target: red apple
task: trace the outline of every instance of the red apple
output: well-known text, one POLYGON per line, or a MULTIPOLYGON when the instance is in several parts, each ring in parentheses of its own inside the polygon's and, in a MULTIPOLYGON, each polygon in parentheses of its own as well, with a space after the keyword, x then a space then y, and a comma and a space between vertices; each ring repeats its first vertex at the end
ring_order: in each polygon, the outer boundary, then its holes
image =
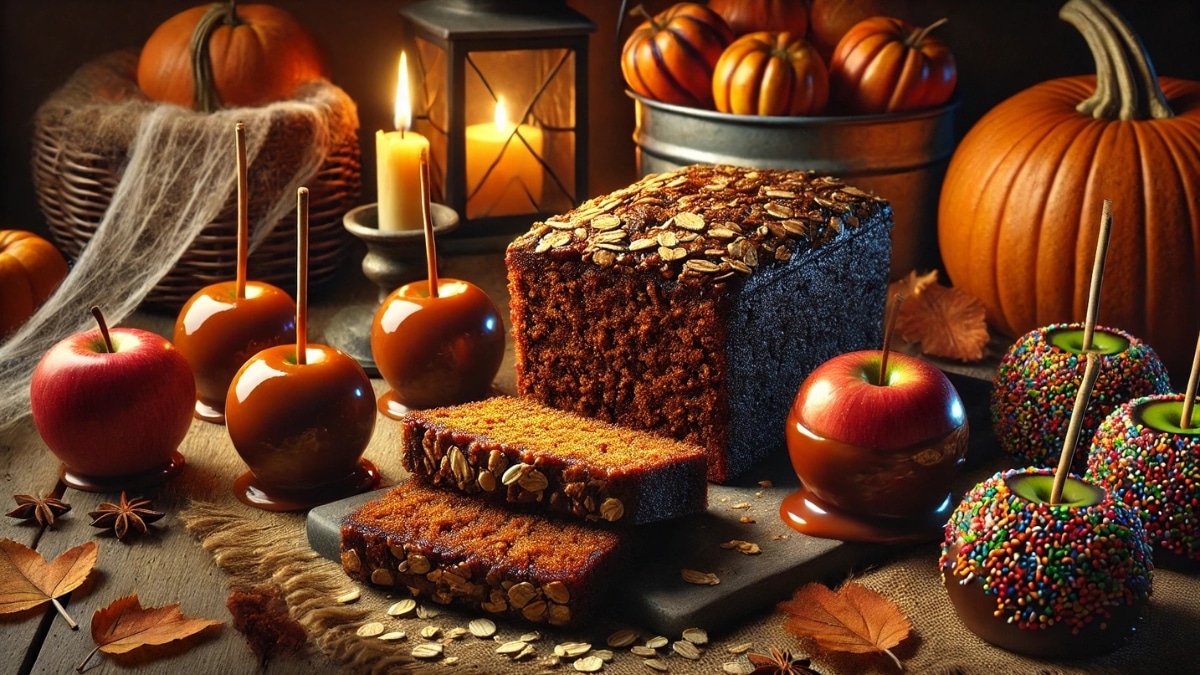
POLYGON ((236 280, 206 286, 191 297, 181 310, 176 321, 174 333, 175 344, 191 366, 196 379, 197 397, 194 414, 198 419, 223 424, 226 395, 235 374, 250 357, 268 347, 295 342, 295 303, 287 293, 266 282, 246 281, 244 297, 238 297, 236 280))
POLYGON ((906 541, 937 538, 951 506, 950 485, 966 458, 968 428, 964 407, 956 390, 941 371, 919 358, 890 353, 886 378, 879 384, 882 351, 859 351, 836 356, 815 369, 800 386, 787 422, 786 435, 790 458, 803 488, 785 500, 780 513, 795 528, 815 536, 864 541, 906 541))
POLYGON ((359 364, 338 349, 318 344, 307 344, 305 363, 298 363, 296 344, 271 347, 250 358, 235 375, 225 402, 226 425, 233 445, 252 472, 235 486, 235 493, 249 503, 276 510, 303 508, 323 501, 324 493, 342 497, 367 480, 360 458, 371 437, 375 423, 375 398, 369 379, 359 364))
POLYGON ((377 311, 372 328, 371 343, 373 356, 380 372, 392 390, 380 398, 380 411, 391 417, 403 412, 396 404, 414 409, 451 405, 482 398, 487 395, 504 356, 506 338, 503 321, 496 306, 485 292, 470 282, 444 278, 437 281, 438 297, 430 297, 428 280, 421 280, 402 286, 387 297, 377 311))
POLYGON ((188 431, 195 398, 195 383, 189 364, 169 340, 145 330, 118 327, 108 331, 106 327, 73 335, 57 343, 43 356, 32 376, 30 399, 34 422, 47 446, 64 463, 64 482, 77 489, 104 490, 137 484, 148 478, 169 476, 183 461, 176 451, 188 431))

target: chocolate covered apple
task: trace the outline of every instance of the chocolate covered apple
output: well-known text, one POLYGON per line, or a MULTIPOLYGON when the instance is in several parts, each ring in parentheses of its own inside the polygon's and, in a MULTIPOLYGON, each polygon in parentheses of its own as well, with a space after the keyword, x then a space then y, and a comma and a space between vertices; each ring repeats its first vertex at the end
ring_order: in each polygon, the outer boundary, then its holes
POLYGON ((428 271, 428 279, 409 283, 392 292, 377 310, 371 330, 372 355, 380 373, 391 389, 379 399, 379 412, 398 420, 408 408, 428 408, 462 403, 486 397, 504 356, 506 338, 503 321, 497 306, 483 290, 467 281, 438 277, 433 227, 429 205, 428 160, 423 154, 421 177, 428 271))
POLYGON ((176 450, 188 432, 196 387, 188 364, 175 347, 163 337, 141 329, 118 327, 109 330, 98 307, 92 309, 100 328, 71 336, 54 345, 42 358, 32 374, 30 401, 33 420, 48 448, 62 463, 62 482, 73 488, 90 491, 111 491, 148 485, 168 479, 184 465, 184 457, 176 450))
POLYGON ((1193 569, 1200 564, 1200 415, 1195 412, 1197 381, 1200 377, 1200 345, 1199 341, 1186 393, 1143 397, 1123 404, 1103 421, 1092 440, 1086 478, 1106 487, 1112 496, 1137 512, 1155 549, 1156 564, 1161 567, 1176 566, 1193 569))
POLYGON ((1001 448, 1020 464, 1046 467, 1053 466, 1066 433, 1071 404, 1080 386, 1080 370, 1077 366, 1088 352, 1099 354, 1100 372, 1082 422, 1081 449, 1074 453, 1073 473, 1081 475, 1086 468, 1088 442, 1101 422, 1115 407, 1132 398, 1170 392, 1168 373, 1159 356, 1149 345, 1123 330, 1096 326, 1105 257, 1112 224, 1111 203, 1105 200, 1091 280, 1087 318, 1083 323, 1058 323, 1029 332, 1016 341, 1001 360, 994 381, 990 407, 995 435, 1001 448))
POLYGON ((240 121, 235 128, 238 180, 238 232, 236 274, 235 280, 208 285, 194 294, 180 310, 175 324, 174 342, 191 367, 196 379, 195 417, 209 422, 223 423, 225 400, 232 379, 242 365, 257 352, 272 346, 295 341, 295 303, 284 291, 268 283, 247 280, 248 233, 248 203, 245 129, 240 121))
POLYGON ((1083 413, 1100 369, 1098 355, 1091 353, 1076 396, 1055 471, 1033 467, 997 473, 968 492, 947 523, 939 565, 944 585, 961 621, 984 640, 1014 652, 1048 658, 1099 654, 1117 648, 1133 633, 1151 589, 1152 551, 1138 515, 1099 486, 1068 475, 1083 423, 1083 413))
POLYGON ((229 388, 225 404, 226 423, 232 444, 251 470, 235 481, 234 494, 246 504, 270 510, 299 510, 369 489, 378 484, 379 476, 372 464, 362 457, 375 425, 375 399, 369 378, 355 360, 335 348, 307 342, 306 326, 307 228, 308 191, 302 187, 298 192, 299 239, 296 343, 268 348, 253 356, 238 370, 229 388))
POLYGON ((939 537, 952 504, 950 486, 966 458, 969 431, 964 408, 957 392, 941 370, 918 358, 890 353, 885 350, 851 352, 832 358, 814 370, 800 386, 787 420, 786 435, 789 457, 803 487, 782 501, 781 518, 795 529, 813 536, 858 541, 887 542, 935 540, 939 537))

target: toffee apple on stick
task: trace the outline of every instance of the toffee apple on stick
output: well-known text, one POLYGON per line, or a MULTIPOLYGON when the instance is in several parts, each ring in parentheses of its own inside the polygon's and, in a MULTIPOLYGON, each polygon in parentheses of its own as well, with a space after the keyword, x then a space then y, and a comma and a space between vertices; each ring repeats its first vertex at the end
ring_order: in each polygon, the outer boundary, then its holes
POLYGON ((386 298, 376 312, 371 331, 371 349, 377 367, 391 389, 378 399, 380 413, 399 420, 409 408, 427 408, 457 404, 486 397, 504 356, 506 338, 503 321, 496 305, 481 288, 464 280, 439 278, 430 202, 429 156, 422 152, 421 163, 422 196, 428 279, 402 285, 386 298))
POLYGON ((941 371, 919 358, 890 353, 890 338, 902 296, 896 296, 887 315, 883 350, 851 352, 833 358, 819 366, 801 383, 787 421, 786 437, 790 460, 803 486, 781 502, 780 515, 789 526, 810 536, 884 543, 938 540, 952 504, 950 486, 965 460, 969 431, 964 406, 955 388, 941 371))
POLYGON ((1197 386, 1200 381, 1200 341, 1199 337, 1185 393, 1142 397, 1123 404, 1103 421, 1092 439, 1086 478, 1108 488, 1113 497, 1136 511, 1141 518, 1151 543, 1155 548, 1155 562, 1158 567, 1176 567, 1189 571, 1200 569, 1200 416, 1195 409, 1197 386))
POLYGON ((1001 448, 1021 464, 1052 468, 1057 458, 1053 449, 1060 447, 1065 436, 1068 413, 1066 407, 1075 396, 1080 382, 1076 365, 1085 354, 1093 352, 1099 355, 1100 372, 1082 422, 1081 440, 1085 449, 1074 454, 1073 473, 1081 475, 1086 467, 1086 448, 1101 421, 1115 408, 1125 401, 1143 396, 1169 393, 1170 387, 1167 372, 1156 352, 1141 340, 1120 329, 1096 326, 1106 253, 1113 223, 1111 201, 1105 200, 1103 204, 1085 323, 1053 324, 1033 331, 1019 338, 1001 360, 995 377, 990 407, 995 434, 1001 448))
POLYGON ((1090 396, 1100 373, 1102 356, 1088 352, 1086 368, 1078 388, 1056 471, 1033 467, 997 473, 968 492, 947 523, 939 565, 944 586, 962 622, 981 638, 1004 649, 1036 657, 1051 658, 1097 655, 1117 648, 1132 635, 1151 590, 1152 568, 1151 548, 1138 515, 1100 486, 1069 475, 1090 396))
POLYGON ((362 456, 375 426, 375 399, 369 378, 358 363, 336 348, 307 342, 308 189, 301 187, 297 193, 297 266, 296 343, 270 347, 253 356, 239 369, 229 388, 225 405, 227 426, 232 444, 251 470, 234 482, 234 494, 246 504, 271 511, 300 510, 374 488, 381 478, 373 465, 362 456))
POLYGON ((104 492, 135 488, 163 482, 176 474, 186 462, 177 449, 189 430, 195 393, 194 379, 187 362, 171 342, 154 333, 134 328, 116 327, 110 330, 99 307, 91 308, 99 329, 73 335, 57 343, 42 358, 32 374, 30 401, 34 423, 50 451, 62 462, 61 479, 66 485, 79 490, 104 492))
POLYGON ((248 254, 248 189, 245 127, 240 121, 234 129, 237 165, 237 256, 235 280, 208 285, 193 295, 181 309, 175 324, 174 341, 190 365, 196 378, 195 416, 202 420, 220 424, 225 422, 224 411, 227 392, 234 376, 247 359, 267 347, 294 342, 296 305, 286 292, 266 282, 247 280, 248 254))

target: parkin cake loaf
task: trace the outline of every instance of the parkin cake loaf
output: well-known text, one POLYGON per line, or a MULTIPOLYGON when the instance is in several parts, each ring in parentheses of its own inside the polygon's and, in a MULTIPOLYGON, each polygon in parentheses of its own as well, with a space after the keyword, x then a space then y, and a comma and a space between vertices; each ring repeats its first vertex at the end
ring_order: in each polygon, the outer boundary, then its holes
POLYGON ((619 532, 534 514, 516 512, 411 479, 349 514, 341 524, 341 563, 351 578, 389 588, 407 588, 413 595, 442 604, 453 604, 499 616, 563 626, 587 619, 605 596, 626 555, 627 542, 619 532))
POLYGON ((588 520, 637 525, 705 511, 707 503, 707 461, 704 447, 652 433, 626 428, 541 405, 535 401, 501 396, 463 405, 407 412, 402 421, 402 466, 422 480, 516 507, 565 514, 588 520))
POLYGON ((636 428, 653 430, 706 447, 709 479, 721 483, 746 471, 753 463, 784 444, 784 425, 790 404, 805 375, 836 354, 879 346, 890 258, 892 214, 887 201, 834 179, 800 171, 698 165, 648 177, 622 190, 587 201, 578 208, 535 225, 509 245, 506 256, 519 395, 583 415, 636 428))

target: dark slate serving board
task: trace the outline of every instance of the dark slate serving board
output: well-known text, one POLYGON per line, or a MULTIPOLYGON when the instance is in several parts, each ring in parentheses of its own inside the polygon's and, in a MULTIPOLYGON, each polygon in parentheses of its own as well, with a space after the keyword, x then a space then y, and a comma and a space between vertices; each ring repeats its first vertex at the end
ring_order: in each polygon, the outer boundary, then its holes
MULTIPOLYGON (((851 570, 883 560, 897 551, 896 547, 813 538, 792 530, 778 517, 781 500, 800 486, 785 454, 781 450, 731 485, 709 485, 709 507, 706 513, 635 529, 639 566, 630 570, 613 611, 623 621, 668 635, 677 635, 685 628, 700 625, 716 632, 750 614, 764 612, 809 581, 837 582, 851 570), (681 568, 716 573, 721 583, 705 587, 681 581, 681 568), (734 539, 757 543, 763 551, 757 555, 746 555, 719 545, 734 539), (772 487, 761 487, 758 482, 769 480, 772 487), (740 522, 744 516, 753 519, 753 523, 740 522)), ((959 495, 984 476, 995 447, 987 411, 990 382, 949 373, 967 408, 972 433, 967 466, 959 480, 959 495)), ((387 490, 376 491, 311 509, 307 519, 307 537, 312 548, 323 557, 339 560, 340 520, 359 505, 387 490)), ((921 544, 936 548, 937 543, 921 544)))

